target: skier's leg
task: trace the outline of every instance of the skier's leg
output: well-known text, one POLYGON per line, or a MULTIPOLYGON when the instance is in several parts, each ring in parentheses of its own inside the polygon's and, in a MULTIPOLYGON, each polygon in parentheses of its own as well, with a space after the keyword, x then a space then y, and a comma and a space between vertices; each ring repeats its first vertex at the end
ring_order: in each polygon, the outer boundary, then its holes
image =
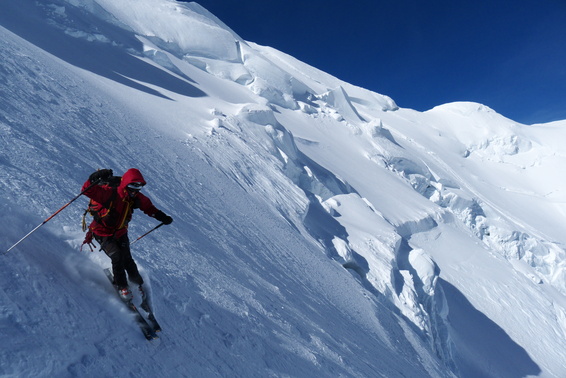
POLYGON ((119 238, 118 243, 120 246, 123 266, 126 271, 131 282, 139 286, 141 286, 144 282, 139 272, 136 264, 131 254, 130 245, 129 239, 127 233, 123 236, 119 238))
POLYGON ((120 245, 112 236, 108 237, 103 237, 95 235, 95 239, 99 242, 103 250, 111 260, 112 264, 112 271, 114 279, 114 284, 120 288, 126 287, 128 286, 125 267, 124 264, 123 253, 122 249, 120 245))

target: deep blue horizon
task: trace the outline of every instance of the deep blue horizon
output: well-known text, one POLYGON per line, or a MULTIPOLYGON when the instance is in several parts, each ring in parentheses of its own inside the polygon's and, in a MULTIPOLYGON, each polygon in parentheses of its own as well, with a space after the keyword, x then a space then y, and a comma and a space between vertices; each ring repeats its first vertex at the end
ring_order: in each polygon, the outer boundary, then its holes
POLYGON ((347 3, 336 0, 311 0, 307 1, 285 0, 202 0, 195 1, 214 14, 245 40, 275 48, 345 81, 391 97, 401 107, 424 111, 445 103, 456 101, 472 101, 487 105, 499 113, 520 123, 531 124, 566 119, 566 3, 559 0, 532 0, 479 2, 470 0, 423 2, 408 0, 393 2, 363 0, 347 3))

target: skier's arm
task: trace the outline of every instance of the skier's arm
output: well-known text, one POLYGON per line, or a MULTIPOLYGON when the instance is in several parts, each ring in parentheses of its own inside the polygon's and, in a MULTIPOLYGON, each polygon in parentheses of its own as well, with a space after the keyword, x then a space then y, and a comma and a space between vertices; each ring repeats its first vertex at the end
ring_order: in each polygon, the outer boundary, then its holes
POLYGON ((138 193, 136 197, 138 201, 139 207, 143 212, 149 216, 154 218, 161 222, 167 225, 171 223, 173 219, 162 211, 156 208, 152 203, 150 199, 141 193, 138 193))
POLYGON ((92 186, 89 190, 85 190, 90 186, 95 183, 99 182, 101 179, 105 179, 109 177, 113 174, 112 170, 108 169, 103 169, 92 173, 82 187, 81 192, 84 191, 84 195, 100 203, 104 203, 109 200, 112 195, 112 189, 104 187, 97 185, 92 186))
POLYGON ((154 216, 154 218, 166 225, 167 225, 171 224, 173 220, 172 217, 169 216, 164 213, 160 210, 158 210, 158 211, 154 216))

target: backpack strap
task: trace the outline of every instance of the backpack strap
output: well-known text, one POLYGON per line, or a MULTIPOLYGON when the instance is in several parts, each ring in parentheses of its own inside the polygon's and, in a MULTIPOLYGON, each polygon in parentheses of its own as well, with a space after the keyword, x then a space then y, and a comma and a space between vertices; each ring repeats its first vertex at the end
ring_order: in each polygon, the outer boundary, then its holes
POLYGON ((85 232, 87 231, 88 227, 86 221, 86 216, 89 212, 89 208, 86 208, 84 212, 82 218, 82 223, 81 221, 82 227, 82 231, 85 232))
POLYGON ((90 248, 91 252, 94 252, 94 248, 92 247, 96 247, 93 242, 93 234, 90 230, 86 233, 85 238, 80 248, 81 253, 85 243, 90 248))

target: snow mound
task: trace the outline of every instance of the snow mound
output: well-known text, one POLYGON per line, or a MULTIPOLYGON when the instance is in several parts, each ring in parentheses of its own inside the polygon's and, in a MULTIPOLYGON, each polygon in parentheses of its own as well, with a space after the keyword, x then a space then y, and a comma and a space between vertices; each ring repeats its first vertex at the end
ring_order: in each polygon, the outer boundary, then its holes
POLYGON ((338 120, 346 119, 352 122, 356 122, 363 121, 362 117, 358 113, 354 106, 353 106, 349 97, 345 91, 341 86, 320 96, 319 95, 320 99, 337 110, 339 116, 338 120))

